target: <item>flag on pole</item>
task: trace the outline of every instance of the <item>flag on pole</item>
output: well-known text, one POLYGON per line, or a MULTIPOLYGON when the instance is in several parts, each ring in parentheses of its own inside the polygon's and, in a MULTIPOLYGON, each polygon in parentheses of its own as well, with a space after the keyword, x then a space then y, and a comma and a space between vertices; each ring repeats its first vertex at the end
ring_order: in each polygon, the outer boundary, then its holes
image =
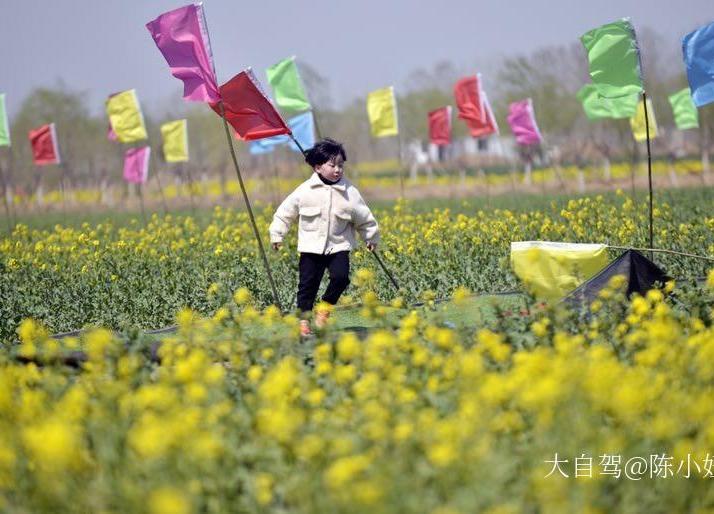
POLYGON ((170 68, 172 75, 184 82, 184 100, 217 103, 220 99, 209 36, 202 3, 195 3, 162 14, 152 21, 146 24, 147 28, 170 68))
POLYGON ((454 87, 454 95, 457 106, 458 117, 464 121, 469 129, 470 135, 475 138, 486 136, 494 133, 498 133, 498 127, 486 94, 482 87, 481 74, 463 78, 458 81, 454 87))
MULTIPOLYGON (((248 141, 284 134, 290 134, 290 130, 263 90, 260 84, 249 67, 222 85, 219 89, 225 111, 226 120, 235 130, 240 139, 248 141)), ((220 107, 218 103, 212 103, 211 108, 220 115, 220 107)))
POLYGON ((147 182, 149 164, 151 149, 149 146, 129 148, 125 153, 123 176, 124 180, 130 183, 141 184, 147 182))
POLYGON ((288 112, 299 112, 311 109, 308 97, 303 87, 295 60, 295 55, 277 63, 266 70, 268 80, 272 87, 274 92, 276 102, 278 106, 288 112))
POLYGON ((629 19, 625 18, 594 29, 581 36, 581 41, 587 52, 590 75, 599 95, 606 98, 617 98, 641 93, 643 89, 639 50, 634 29, 629 19))
POLYGON ((585 84, 578 92, 576 96, 581 102, 585 113, 589 120, 595 120, 609 118, 613 118, 617 119, 626 118, 630 118, 635 115, 639 98, 639 94, 634 94, 617 98, 606 98, 599 96, 596 86, 592 84, 585 84))
POLYGON ((367 98, 367 110, 371 128, 372 137, 385 137, 398 135, 398 121, 396 100, 394 94, 394 88, 392 86, 377 90, 370 93, 367 98))
POLYGON ((684 62, 691 91, 691 95, 695 105, 701 107, 714 101, 714 22, 685 35, 682 42, 684 62))
MULTIPOLYGON (((135 89, 131 89, 123 92, 112 95, 106 100, 106 109, 110 124, 111 129, 118 141, 122 143, 131 143, 147 139, 147 134, 144 119, 135 89)), ((110 132, 108 138, 112 137, 110 132)))
POLYGON ((698 116, 698 111, 692 99, 689 87, 669 96, 668 99, 672 107, 676 126, 680 130, 690 129, 699 127, 698 116))
POLYGON ((163 152, 165 161, 170 163, 179 162, 187 162, 189 159, 187 121, 186 119, 180 119, 162 124, 160 128, 163 142, 163 152))
POLYGON ((451 142, 451 114, 452 110, 451 106, 446 106, 432 111, 428 113, 429 134, 431 143, 432 143, 438 146, 448 146, 451 142))
POLYGON ((537 125, 532 104, 532 100, 529 98, 524 100, 518 101, 510 104, 507 120, 515 137, 517 143, 521 145, 534 145, 542 142, 542 137, 537 125))
MULTIPOLYGON (((312 148, 315 144, 315 129, 313 113, 309 111, 289 119, 287 123, 294 137, 301 145, 305 149, 312 148)), ((288 144, 291 150, 300 153, 301 151, 288 135, 279 135, 277 136, 251 141, 249 147, 249 152, 253 155, 257 155, 269 153, 273 151, 275 147, 288 144)))
POLYGON ((480 126, 487 122, 487 117, 481 85, 481 77, 478 73, 477 75, 463 78, 458 81, 454 87, 454 95, 458 113, 458 117, 466 122, 469 127, 473 125, 480 126))
MULTIPOLYGON (((630 123, 634 139, 638 142, 646 141, 647 137, 646 122, 645 117, 644 104, 641 99, 638 104, 635 116, 630 119, 630 123)), ((650 139, 656 138, 658 132, 657 125, 651 101, 648 97, 647 102, 647 116, 649 124, 649 131, 650 139)))
POLYGON ((61 160, 59 151, 59 147, 54 123, 50 123, 33 130, 30 130, 28 136, 31 144, 34 164, 41 165, 60 164, 61 160))
POLYGON ((0 96, 0 146, 11 146, 10 130, 7 113, 5 101, 5 95, 3 92, 0 96))

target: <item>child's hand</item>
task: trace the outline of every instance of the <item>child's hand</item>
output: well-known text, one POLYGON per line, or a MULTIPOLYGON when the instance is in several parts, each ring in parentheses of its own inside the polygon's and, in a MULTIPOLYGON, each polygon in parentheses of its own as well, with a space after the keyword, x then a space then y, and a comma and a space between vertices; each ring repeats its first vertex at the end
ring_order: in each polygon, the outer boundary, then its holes
POLYGON ((272 246, 273 250, 277 251, 281 249, 282 245, 283 244, 279 242, 275 242, 271 244, 273 245, 272 246))
POLYGON ((373 252, 377 247, 377 243, 367 243, 366 245, 368 250, 371 252, 373 252))

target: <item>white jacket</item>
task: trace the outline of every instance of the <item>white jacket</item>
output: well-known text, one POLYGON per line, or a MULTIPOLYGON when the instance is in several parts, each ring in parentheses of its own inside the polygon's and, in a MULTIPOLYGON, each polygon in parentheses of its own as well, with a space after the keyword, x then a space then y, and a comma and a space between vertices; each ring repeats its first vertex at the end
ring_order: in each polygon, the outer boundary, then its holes
POLYGON ((311 177, 296 188, 279 206, 269 228, 271 243, 281 243, 286 235, 292 222, 299 217, 298 234, 298 252, 303 253, 328 254, 356 248, 355 229, 366 243, 377 243, 379 239, 378 225, 374 217, 355 186, 343 177, 336 184, 330 185, 324 183, 315 171, 311 177))

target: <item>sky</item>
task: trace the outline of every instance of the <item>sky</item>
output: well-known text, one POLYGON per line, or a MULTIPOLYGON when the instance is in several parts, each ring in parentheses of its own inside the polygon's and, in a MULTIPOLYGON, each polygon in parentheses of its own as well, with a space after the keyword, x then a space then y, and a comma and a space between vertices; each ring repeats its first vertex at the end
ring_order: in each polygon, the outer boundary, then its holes
MULTIPOLYGON (((526 54, 541 47, 576 42, 585 31, 627 15, 636 27, 651 27, 677 46, 684 34, 714 20, 714 5, 711 0, 589 0, 503 0, 499 1, 459 0, 414 1, 400 0, 240 0, 204 0, 204 6, 220 84, 250 65, 264 84, 266 68, 291 54, 308 63, 329 80, 331 96, 338 107, 367 92, 388 85, 405 86, 408 74, 418 68, 431 68, 437 61, 450 60, 461 68, 479 67, 479 63, 492 62, 503 56, 526 54)), ((0 0, 0 93, 5 93, 10 117, 33 88, 54 85, 61 79, 71 90, 87 91, 92 112, 99 112, 108 93, 134 88, 149 112, 157 112, 181 90, 181 83, 170 75, 164 61, 144 25, 162 13, 185 4, 180 0, 0 0)))

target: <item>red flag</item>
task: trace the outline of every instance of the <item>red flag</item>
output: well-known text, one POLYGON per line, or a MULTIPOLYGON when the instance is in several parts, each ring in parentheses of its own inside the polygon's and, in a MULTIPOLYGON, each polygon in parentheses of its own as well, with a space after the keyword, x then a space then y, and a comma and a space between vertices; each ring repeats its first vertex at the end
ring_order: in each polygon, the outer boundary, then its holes
POLYGON ((498 133, 499 129, 489 101, 486 93, 482 90, 482 94, 486 119, 485 123, 472 122, 467 124, 469 127, 469 131, 472 137, 476 138, 485 136, 491 134, 498 133))
POLYGON ((60 156, 54 122, 29 131, 28 135, 32 148, 33 158, 34 164, 39 165, 60 164, 60 156))
MULTIPOLYGON (((239 138, 247 141, 261 139, 278 135, 292 134, 287 125, 263 91, 252 70, 248 68, 235 76, 219 88, 225 111, 226 120, 235 130, 239 138)), ((218 102, 211 104, 211 108, 220 115, 221 111, 218 102)))
POLYGON ((498 132, 498 128, 486 95, 482 88, 480 73, 475 76, 465 77, 457 82, 454 88, 454 94, 458 111, 458 117, 464 120, 468 127, 472 137, 476 138, 498 132))
POLYGON ((450 144, 451 140, 451 106, 447 106, 435 110, 428 113, 429 129, 430 141, 434 144, 440 146, 445 146, 450 144))
POLYGON ((483 102, 482 92, 479 75, 462 78, 458 81, 454 87, 454 94, 459 118, 465 120, 468 125, 470 121, 480 123, 486 123, 486 115, 483 102))

